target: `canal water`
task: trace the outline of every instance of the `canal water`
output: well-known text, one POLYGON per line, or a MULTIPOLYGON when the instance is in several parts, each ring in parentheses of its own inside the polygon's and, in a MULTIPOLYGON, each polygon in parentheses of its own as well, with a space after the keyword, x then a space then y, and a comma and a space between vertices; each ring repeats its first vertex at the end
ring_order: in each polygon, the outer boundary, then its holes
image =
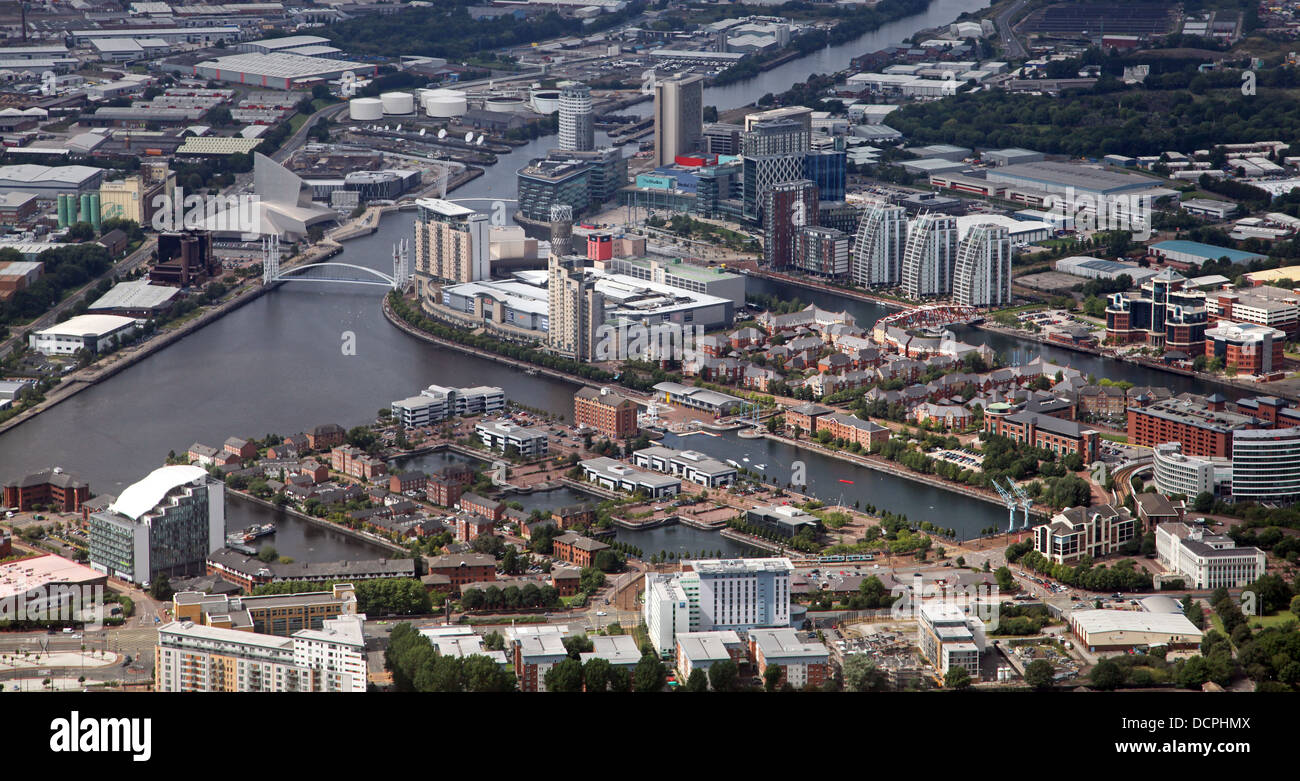
POLYGON ((413 471, 431 474, 449 465, 467 463, 475 465, 480 465, 486 462, 449 450, 440 450, 412 456, 396 458, 389 461, 389 467, 390 471, 398 472, 413 471))
POLYGON ((280 556, 290 557, 296 562, 321 562, 381 558, 392 555, 391 551, 383 546, 360 539, 324 526, 306 521, 288 513, 237 497, 228 497, 226 503, 226 532, 240 531, 254 525, 276 524, 276 532, 249 543, 251 547, 259 550, 265 545, 273 546, 280 556))
POLYGON ((733 431, 714 435, 701 433, 683 435, 665 434, 664 446, 699 451, 720 460, 733 460, 746 469, 762 474, 768 482, 784 488, 791 482, 794 462, 804 463, 807 488, 799 492, 815 497, 827 505, 864 508, 869 504, 879 509, 906 515, 909 521, 928 521, 940 527, 954 529, 960 539, 974 538, 989 526, 1001 531, 1008 525, 1005 507, 875 470, 767 438, 742 439, 733 431))

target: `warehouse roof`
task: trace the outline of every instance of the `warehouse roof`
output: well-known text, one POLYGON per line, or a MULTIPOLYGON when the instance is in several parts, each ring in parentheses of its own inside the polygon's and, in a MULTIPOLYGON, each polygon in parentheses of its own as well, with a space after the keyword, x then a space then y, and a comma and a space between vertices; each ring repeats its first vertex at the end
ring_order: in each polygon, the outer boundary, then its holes
POLYGON ((1158 185, 1160 181, 1135 174, 1119 172, 1069 163, 1045 161, 1013 164, 990 170, 987 175, 1050 185, 1073 187, 1077 190, 1105 193, 1149 189, 1158 185))
POLYGON ((1152 249, 1162 251, 1183 253, 1209 259, 1218 259, 1226 256, 1232 262, 1247 262, 1258 259, 1265 259, 1264 255, 1188 240, 1167 240, 1150 245, 1152 249))
POLYGON ((51 167, 33 164, 18 164, 20 165, 0 166, 0 183, 13 182, 32 184, 59 184, 78 185, 102 173, 103 169, 87 166, 75 165, 51 167))
POLYGON ((1155 632, 1197 637, 1202 636, 1202 631, 1198 629, 1183 614, 1156 613, 1143 611, 1104 609, 1075 611, 1071 616, 1072 622, 1085 633, 1122 632, 1155 632))
POLYGON ((362 71, 373 71, 374 66, 358 62, 304 56, 287 52, 265 53, 250 52, 230 55, 198 63, 197 68, 209 67, 224 72, 241 73, 287 79, 311 77, 351 70, 362 71))
POLYGON ((233 137, 205 137, 191 136, 186 139, 176 152, 177 156, 192 155, 228 155, 238 153, 248 154, 261 143, 261 139, 257 138, 233 137))
POLYGON ((89 334, 98 335, 108 334, 120 328, 135 322, 132 318, 110 315, 96 315, 88 314, 74 317, 68 320, 37 332, 42 335, 63 335, 81 337, 89 334))
POLYGON ((180 292, 179 288, 149 284, 147 279, 119 283, 89 306, 89 310, 116 309, 125 309, 134 310, 159 308, 165 305, 180 292))

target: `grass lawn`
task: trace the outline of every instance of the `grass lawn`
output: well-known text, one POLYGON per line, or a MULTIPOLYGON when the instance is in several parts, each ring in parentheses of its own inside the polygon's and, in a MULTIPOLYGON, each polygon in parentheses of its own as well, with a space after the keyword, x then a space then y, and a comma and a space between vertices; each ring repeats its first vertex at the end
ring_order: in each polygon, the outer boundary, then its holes
POLYGON ((289 122, 290 130, 290 134, 296 133, 303 125, 307 121, 308 117, 300 113, 299 113, 292 116, 289 122))
POLYGON ((1100 438, 1113 442, 1127 444, 1128 440, 1126 435, 1114 434, 1100 433, 1100 438))
POLYGON ((1288 610, 1279 610, 1276 614, 1267 616, 1248 616, 1248 624, 1253 628, 1262 627, 1266 628, 1280 626, 1290 621, 1296 621, 1297 617, 1288 610))

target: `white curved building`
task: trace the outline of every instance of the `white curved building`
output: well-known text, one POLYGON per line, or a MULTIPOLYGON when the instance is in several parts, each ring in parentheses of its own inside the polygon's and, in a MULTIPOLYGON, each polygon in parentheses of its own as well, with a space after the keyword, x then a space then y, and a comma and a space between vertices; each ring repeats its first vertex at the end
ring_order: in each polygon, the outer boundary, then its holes
POLYGON ((397 115, 411 114, 414 110, 414 97, 412 93, 402 92, 390 92, 383 93, 380 97, 384 114, 397 115))
POLYGON ((358 121, 373 121, 383 119, 383 102, 376 98, 354 98, 349 103, 349 118, 358 121))
POLYGON ((562 89, 559 99, 559 118, 558 129, 560 150, 589 151, 594 149, 594 116, 590 89, 586 84, 574 83, 566 86, 562 89))
POLYGON ((859 222, 851 257, 850 270, 853 283, 864 286, 897 287, 901 281, 901 269, 908 233, 906 210, 902 207, 878 201, 869 204, 859 222))
POLYGON ((208 476, 207 471, 197 466, 172 465, 162 467, 125 489, 118 498, 104 510, 90 514, 88 520, 89 561, 94 569, 133 583, 144 584, 163 574, 171 576, 202 573, 207 555, 225 544, 224 484, 208 476))
POLYGON ((1157 490, 1167 496, 1178 494, 1191 498, 1203 492, 1216 493, 1219 486, 1230 484, 1232 473, 1231 463, 1226 459, 1184 455, 1180 442, 1157 444, 1153 449, 1153 475, 1157 490))
POLYGON ((955 302, 962 305, 978 307, 989 307, 1011 303, 1011 258, 1012 250, 1009 230, 1003 226, 989 223, 973 226, 959 245, 953 280, 953 293, 955 302))
POLYGON ((1248 429, 1234 431, 1232 443, 1232 493, 1235 501, 1278 502, 1292 502, 1300 497, 1300 428, 1280 429, 1248 429))
POLYGON ((901 273, 904 295, 914 299, 947 295, 952 292, 953 273, 958 247, 958 229, 955 217, 934 213, 923 213, 911 223, 904 253, 901 273))

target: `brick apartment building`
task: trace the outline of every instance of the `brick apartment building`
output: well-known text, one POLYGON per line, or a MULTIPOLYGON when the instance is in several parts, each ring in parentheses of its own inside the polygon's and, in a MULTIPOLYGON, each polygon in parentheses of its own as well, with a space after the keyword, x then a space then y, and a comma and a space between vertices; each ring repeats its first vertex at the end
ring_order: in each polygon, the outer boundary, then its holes
POLYGON ((223 446, 223 452, 237 456, 241 460, 256 458, 258 454, 258 449, 255 444, 247 440, 237 437, 232 436, 226 440, 223 446))
POLYGON ((817 420, 836 411, 832 408, 813 403, 807 403, 786 409, 784 413, 784 420, 787 431, 792 432, 801 431, 805 434, 815 433, 817 420))
POLYGON ((89 483, 59 468, 55 467, 34 472, 4 485, 4 502, 6 507, 27 511, 38 505, 46 506, 57 512, 74 512, 79 510, 82 503, 90 498, 89 483))
POLYGON ((1141 406, 1128 407, 1127 433, 1129 444, 1150 447, 1169 442, 1181 442, 1183 454, 1192 456, 1227 457, 1231 456, 1233 431, 1241 429, 1267 428, 1261 422, 1250 416, 1227 411, 1224 397, 1215 393, 1202 404, 1190 399, 1174 398, 1141 406))
POLYGON ((426 491, 428 486, 428 478, 424 473, 413 471, 389 475, 388 490, 394 493, 403 494, 409 491, 426 491))
POLYGON ((573 533, 567 533, 555 538, 552 542, 552 557, 579 567, 591 567, 597 554, 601 551, 609 549, 610 546, 593 539, 573 533))
POLYGON ((426 499, 434 504, 444 507, 454 507, 459 503, 463 490, 463 484, 440 475, 436 475, 429 478, 425 489, 426 499))
POLYGON ((343 444, 346 436, 345 430, 338 424, 329 423, 317 426, 310 432, 306 434, 308 445, 312 450, 325 450, 343 444))
POLYGON ((1078 453, 1086 466, 1096 459, 1099 439, 1099 432, 1077 422, 1032 412, 998 412, 991 409, 985 413, 983 430, 987 433, 1002 436, 1030 446, 1049 450, 1060 456, 1078 453))
POLYGON ((820 687, 826 683, 829 671, 829 652, 821 642, 801 640, 794 629, 756 629, 749 632, 750 652, 759 676, 764 676, 768 666, 775 665, 781 669, 780 686, 788 684, 795 688, 820 687))
POLYGON ((838 440, 841 439, 849 443, 856 442, 865 449, 869 449, 872 445, 879 444, 883 445, 890 438, 890 430, 873 422, 862 420, 852 415, 840 413, 834 413, 816 417, 815 432, 829 431, 832 437, 838 440))
POLYGON ((462 587, 470 583, 492 581, 496 581, 496 561, 492 555, 472 553, 440 555, 426 559, 429 574, 445 576, 449 580, 449 584, 454 593, 460 593, 462 587))
POLYGON ((584 425, 612 439, 623 439, 632 438, 638 435, 637 414, 637 403, 630 398, 606 388, 598 389, 585 387, 574 394, 574 424, 584 425))
POLYGON ((472 493, 463 493, 460 498, 459 506, 462 511, 481 515, 495 522, 503 521, 505 514, 505 505, 501 502, 472 493))
POLYGON ((595 523, 597 516, 595 507, 587 503, 552 509, 550 513, 562 529, 573 529, 577 528, 584 529, 595 523))
POLYGON ((358 479, 372 480, 387 474, 387 464, 383 460, 370 456, 358 448, 349 445, 335 446, 330 452, 331 458, 331 466, 333 470, 358 479))
POLYGON ((457 539, 463 542, 470 542, 480 536, 493 534, 495 523, 490 519, 478 514, 462 513, 456 517, 455 523, 457 539))

